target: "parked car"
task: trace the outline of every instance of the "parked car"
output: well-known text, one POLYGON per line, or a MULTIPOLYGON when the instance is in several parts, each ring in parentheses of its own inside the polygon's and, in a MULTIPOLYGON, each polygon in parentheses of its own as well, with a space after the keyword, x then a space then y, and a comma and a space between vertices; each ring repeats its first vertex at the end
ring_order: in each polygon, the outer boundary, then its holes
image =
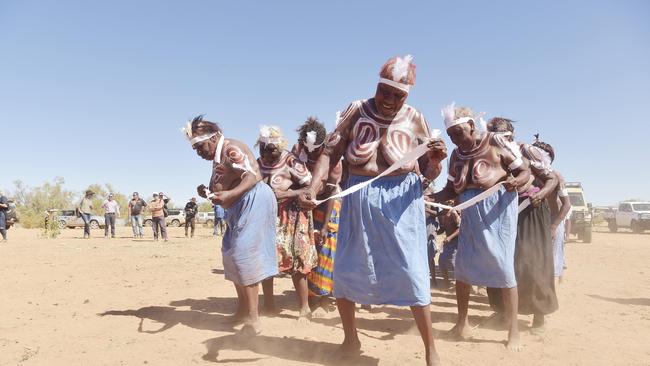
POLYGON ((214 211, 210 211, 212 212, 198 212, 196 218, 196 223, 198 224, 202 224, 206 225, 210 227, 214 225, 214 211))
POLYGON ((6 213, 6 229, 10 229, 15 223, 19 222, 16 211, 16 206, 14 201, 12 200, 8 200, 8 209, 6 213))
POLYGON ((643 233, 644 230, 650 230, 650 202, 629 201, 619 203, 618 209, 612 209, 604 214, 607 221, 610 232, 615 232, 620 228, 628 228, 637 233, 643 233))
POLYGON ((568 192, 571 205, 571 234, 577 235, 579 240, 581 240, 585 243, 591 243, 592 239, 592 227, 593 223, 591 203, 586 203, 586 201, 581 183, 577 182, 567 182, 565 185, 568 192))
MULTIPOLYGON (((166 226, 178 227, 185 224, 185 212, 180 209, 168 209, 168 215, 166 218, 166 226)), ((144 225, 150 227, 152 226, 152 220, 151 215, 144 220, 144 225)))
MULTIPOLYGON (((84 222, 82 218, 76 216, 76 210, 61 210, 58 217, 59 221, 59 229, 69 228, 82 227, 84 226, 84 222)), ((105 221, 104 217, 96 215, 91 215, 90 220, 90 225, 91 229, 96 229, 105 227, 105 221)))

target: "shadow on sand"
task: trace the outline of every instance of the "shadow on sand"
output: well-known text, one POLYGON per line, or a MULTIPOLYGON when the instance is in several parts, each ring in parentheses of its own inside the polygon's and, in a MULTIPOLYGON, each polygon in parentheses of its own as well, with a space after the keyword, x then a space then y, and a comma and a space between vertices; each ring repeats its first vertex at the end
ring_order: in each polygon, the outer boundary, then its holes
POLYGON ((596 299, 612 302, 619 304, 627 305, 650 306, 650 298, 614 298, 606 297, 598 295, 587 295, 596 299))
POLYGON ((219 352, 223 350, 248 350, 256 353, 293 361, 315 363, 323 365, 348 365, 371 366, 378 365, 378 359, 361 354, 342 358, 338 352, 339 345, 325 342, 283 337, 283 338, 260 335, 250 338, 245 337, 239 334, 233 334, 215 338, 205 341, 207 352, 202 358, 207 361, 228 364, 232 363, 251 362, 261 358, 243 359, 219 359, 219 352))

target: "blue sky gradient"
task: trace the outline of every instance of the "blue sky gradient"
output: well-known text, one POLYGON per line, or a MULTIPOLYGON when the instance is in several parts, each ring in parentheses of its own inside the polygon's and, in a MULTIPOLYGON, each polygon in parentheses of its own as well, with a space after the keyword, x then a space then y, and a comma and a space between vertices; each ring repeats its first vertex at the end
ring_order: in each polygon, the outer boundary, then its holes
POLYGON ((0 175, 0 188, 11 189, 16 178, 34 186, 62 175, 68 188, 80 191, 91 183, 112 183, 120 192, 164 190, 180 204, 195 194, 196 185, 208 182, 212 166, 195 155, 178 130, 188 118, 204 112, 209 120, 220 122, 227 135, 254 145, 259 124, 278 124, 293 142, 296 127, 313 114, 333 127, 335 113, 352 101, 373 96, 380 66, 392 55, 414 54, 418 75, 408 103, 423 111, 432 128, 443 128, 439 108, 452 101, 495 115, 516 119, 517 139, 529 142, 537 131, 557 149, 556 167, 570 181, 582 181, 589 201, 606 205, 631 197, 650 199, 647 189, 650 176, 647 166, 649 127, 645 120, 650 96, 650 1, 551 1, 541 2, 495 1, 416 2, 352 1, 189 1, 179 2, 143 1, 0 1, 0 134, 5 155, 0 175))

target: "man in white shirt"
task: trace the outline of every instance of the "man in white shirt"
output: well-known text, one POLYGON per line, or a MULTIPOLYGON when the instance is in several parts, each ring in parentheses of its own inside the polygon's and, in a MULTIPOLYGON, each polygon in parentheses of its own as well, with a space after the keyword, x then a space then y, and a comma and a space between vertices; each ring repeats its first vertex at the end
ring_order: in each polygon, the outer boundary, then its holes
POLYGON ((105 238, 108 238, 109 225, 111 230, 111 238, 115 238, 115 223, 116 217, 120 217, 119 205, 113 198, 113 193, 109 193, 107 200, 103 201, 102 207, 105 211, 105 238))

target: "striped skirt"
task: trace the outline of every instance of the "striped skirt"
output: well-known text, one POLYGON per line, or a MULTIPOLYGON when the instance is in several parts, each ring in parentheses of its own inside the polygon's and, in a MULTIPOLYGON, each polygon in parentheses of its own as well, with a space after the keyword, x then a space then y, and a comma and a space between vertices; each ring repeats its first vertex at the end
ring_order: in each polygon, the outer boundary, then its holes
POLYGON ((309 294, 312 296, 323 296, 332 294, 333 282, 333 274, 334 256, 336 249, 339 219, 339 215, 341 204, 340 200, 336 200, 333 206, 329 222, 325 223, 325 209, 327 202, 313 210, 314 226, 315 230, 321 230, 324 225, 327 225, 327 235, 318 246, 318 266, 308 275, 308 282, 309 294))

